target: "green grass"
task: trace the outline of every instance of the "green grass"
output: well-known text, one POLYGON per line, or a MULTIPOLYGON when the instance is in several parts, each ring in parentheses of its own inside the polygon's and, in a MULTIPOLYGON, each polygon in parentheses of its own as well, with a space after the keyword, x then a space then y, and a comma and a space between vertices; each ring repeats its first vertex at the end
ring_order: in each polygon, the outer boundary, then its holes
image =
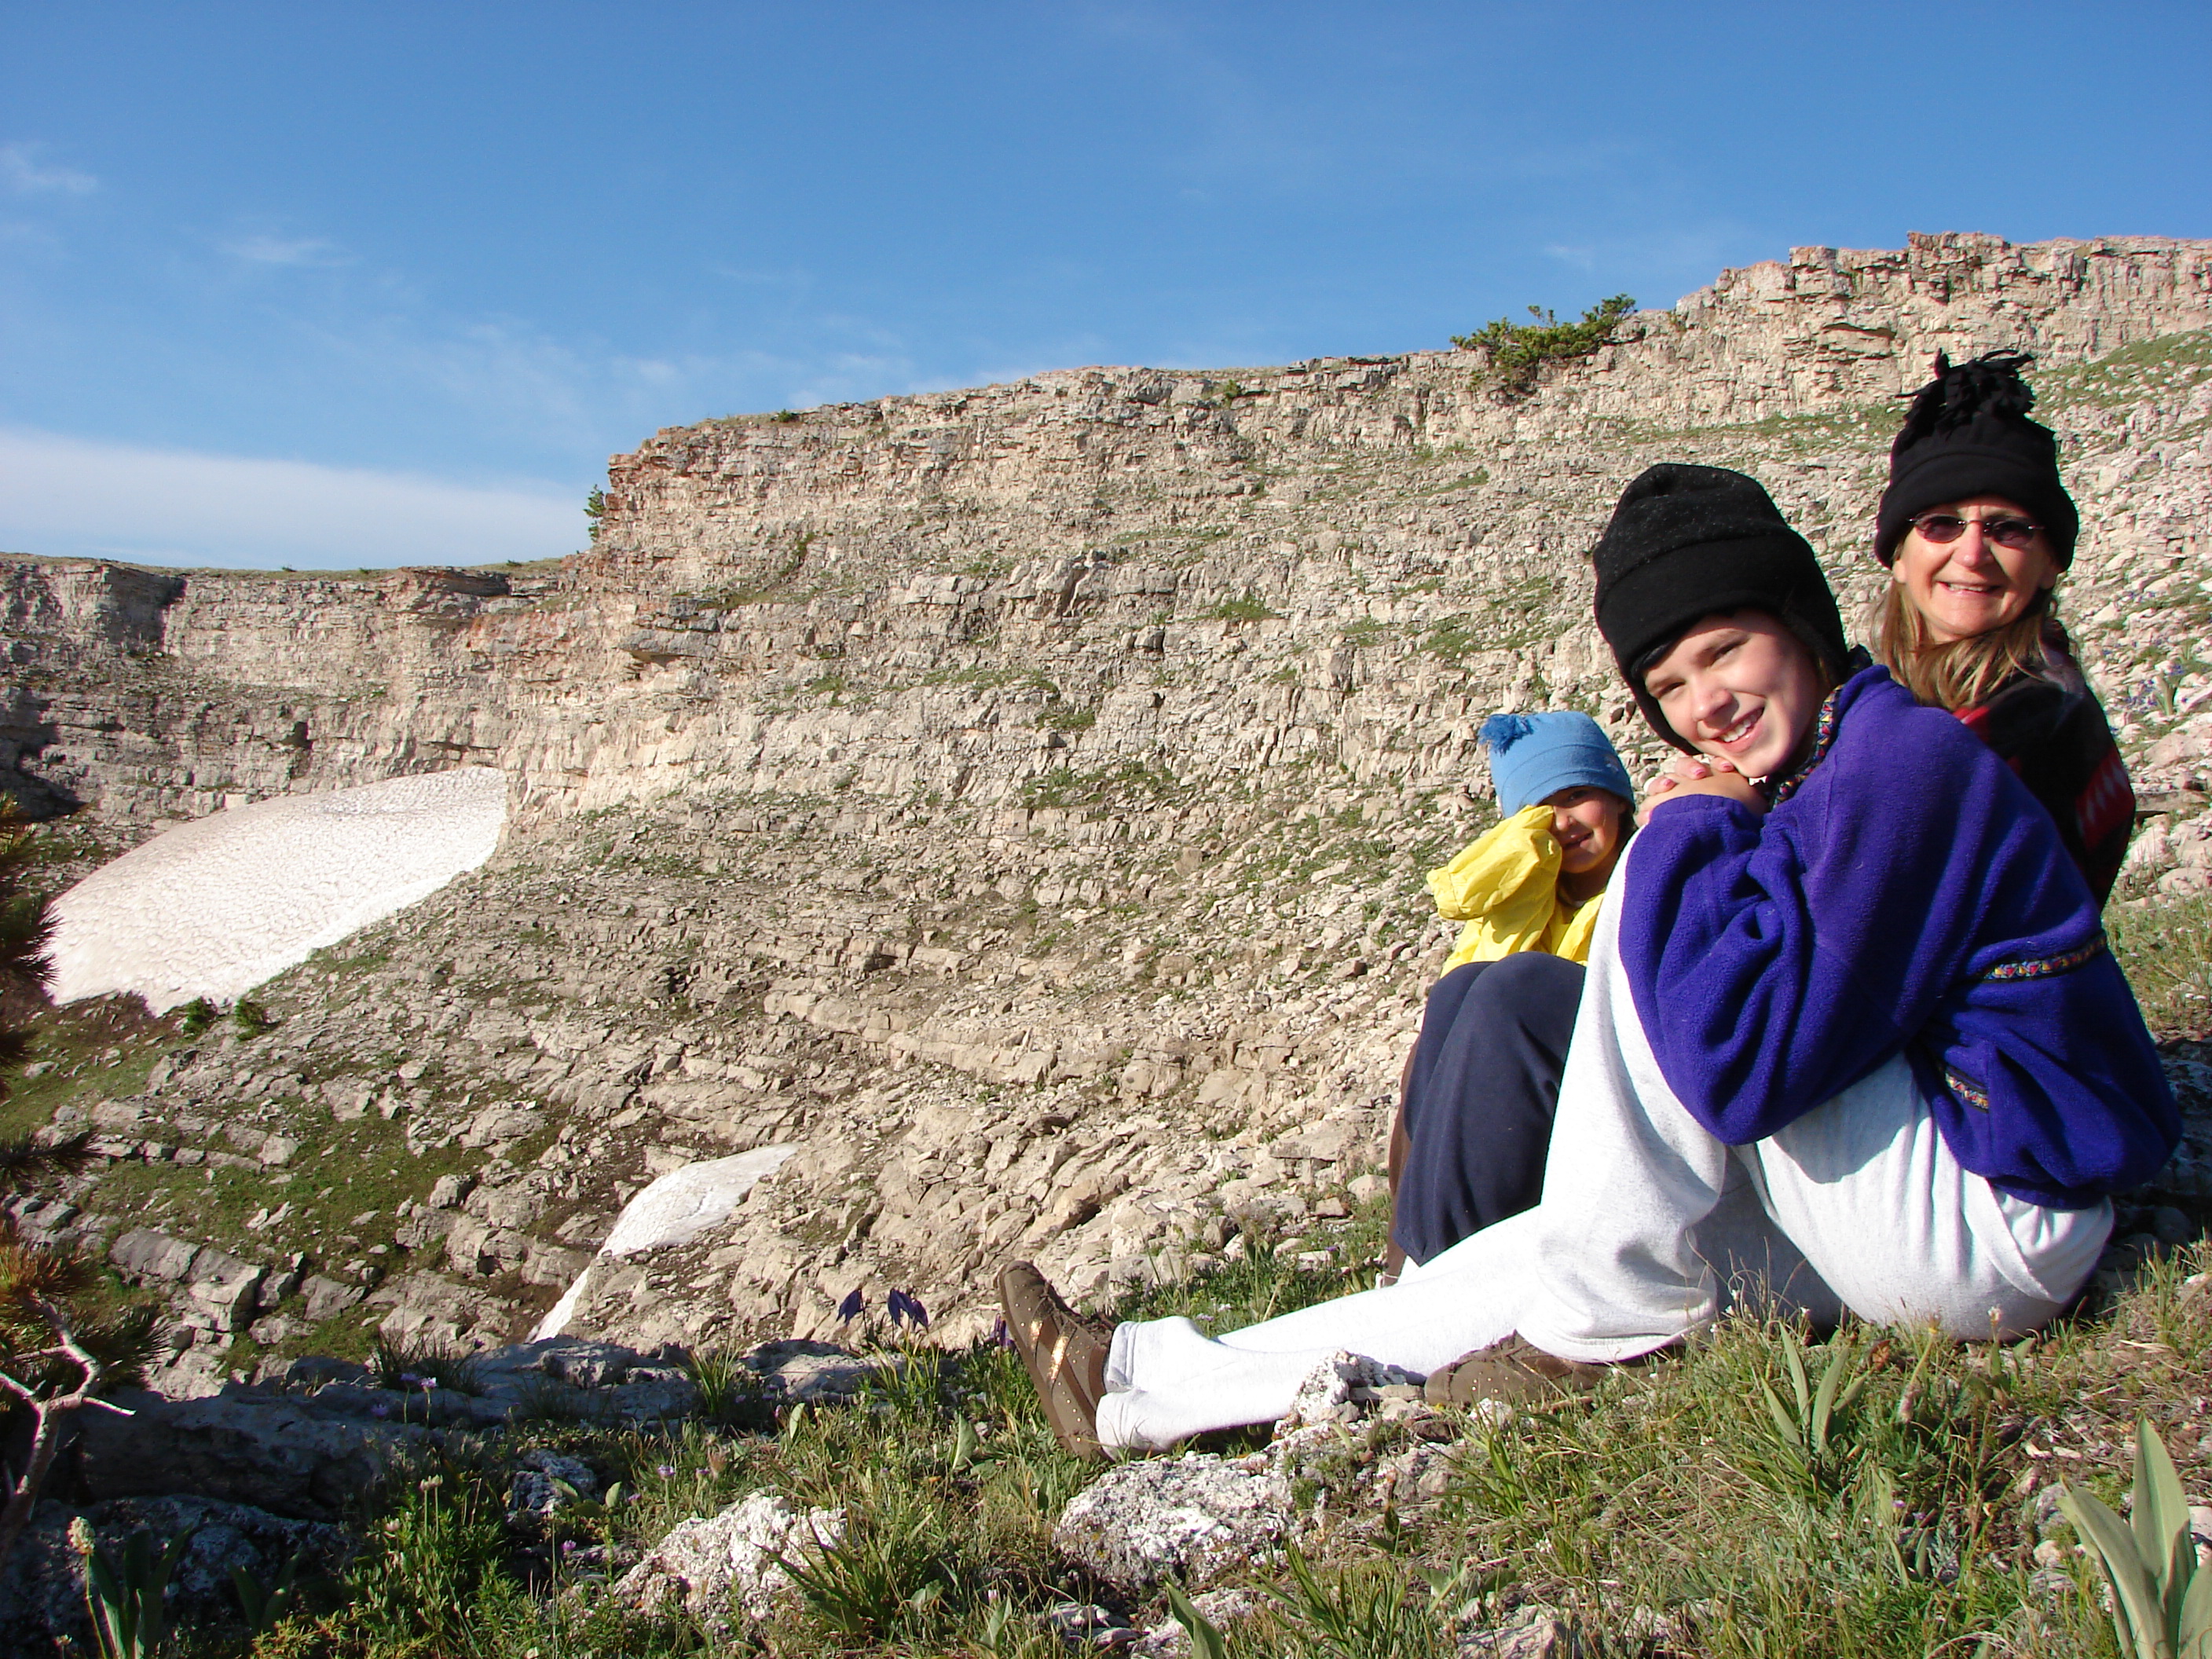
MULTIPOLYGON (((2191 1491, 2203 1489, 2202 1369, 2212 1347, 2212 1296, 2189 1281, 2206 1263, 2196 1252, 2150 1265, 2112 1307, 2008 1348, 1855 1327, 1817 1342, 1787 1321, 1730 1320, 1674 1361, 1619 1371, 1591 1400, 1494 1424, 1453 1415, 1441 1495, 1379 1504, 1369 1475, 1375 1461, 1414 1444, 1404 1425, 1370 1421, 1302 1465, 1297 1492, 1316 1518, 1282 1559, 1236 1574, 1258 1610, 1226 1635, 1237 1659, 1446 1659, 1464 1627, 1493 1628, 1542 1610, 1577 1627, 1589 1652, 1883 1658, 1936 1653, 2111 1655, 2111 1628, 2068 1523, 2053 1516, 2046 1490, 2063 1476, 2117 1503, 2135 1420, 2148 1416, 2176 1452, 2191 1491)), ((985 1344, 952 1353, 919 1349, 851 1404, 787 1411, 757 1433, 696 1422, 661 1433, 540 1423, 504 1449, 545 1444, 587 1462, 614 1494, 501 1533, 495 1520, 507 1456, 466 1447, 396 1483, 346 1581, 257 1647, 258 1659, 414 1659, 414 1656, 685 1655, 708 1638, 687 1617, 629 1614, 606 1601, 599 1549, 647 1547, 676 1522, 772 1489, 792 1507, 842 1510, 844 1542, 802 1563, 799 1592, 769 1624, 737 1632, 738 1650, 774 1655, 1050 1654, 1041 1615, 1061 1601, 1100 1601, 1146 1625, 1169 1616, 1164 1596, 1135 1600, 1085 1577, 1049 1541, 1057 1513, 1098 1471, 1059 1452, 1014 1356, 985 1344)), ((1128 1298, 1122 1316, 1187 1312, 1230 1327, 1362 1286, 1380 1221, 1372 1209, 1337 1227, 1345 1267, 1300 1272, 1265 1249, 1210 1277, 1128 1298)), ((1232 1452, 1265 1439, 1253 1430, 1210 1440, 1232 1452)), ((203 1656, 240 1654, 208 1634, 203 1656)))
POLYGON ((2130 909, 2117 902, 2105 913, 2112 952, 2130 980, 2147 1022, 2156 1033, 2198 1036, 2212 1029, 2212 896, 2200 895, 2175 901, 2161 901, 2144 909, 2130 909))
POLYGON ((1281 615, 1249 592, 1239 597, 1222 599, 1200 614, 1200 619, 1243 623, 1279 619, 1281 615))
POLYGON ((2056 411, 2077 404, 2106 409, 2137 400, 2147 392, 2155 389, 2169 395, 2177 389, 2188 386, 2212 374, 2212 328, 2161 337, 2124 348, 2090 362, 2036 372, 2035 382, 2045 404, 2056 411))
POLYGON ((1030 810, 1115 805, 1151 805, 1178 797, 1184 787, 1164 769, 1134 761, 1088 771, 1060 767, 1025 781, 1020 794, 1021 805, 1030 810))

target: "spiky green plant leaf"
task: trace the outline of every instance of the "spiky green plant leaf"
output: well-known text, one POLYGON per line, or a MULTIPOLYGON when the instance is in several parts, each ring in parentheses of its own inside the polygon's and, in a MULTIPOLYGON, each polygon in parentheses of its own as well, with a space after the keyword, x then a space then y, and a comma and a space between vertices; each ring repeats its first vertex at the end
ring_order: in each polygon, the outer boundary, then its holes
POLYGON ((1165 1583, 1165 1594, 1172 1614, 1189 1635, 1192 1659, 1228 1659, 1228 1644, 1224 1632, 1195 1607, 1183 1590, 1171 1579, 1165 1583))
POLYGON ((1832 1345, 1822 1377, 1814 1400, 1807 1437, 1809 1451, 1816 1460, 1826 1455, 1830 1424, 1838 1404, 1838 1394, 1856 1357, 1854 1342, 1844 1337, 1832 1345))
POLYGON ((2194 1572, 2182 1603, 2176 1649, 2179 1659, 2212 1659, 2212 1572, 2194 1572))
POLYGON ((2190 1533, 2187 1503, 2178 1473, 2161 1440, 2145 1420, 2139 1421, 2136 1440, 2137 1453, 2131 1523, 2141 1558, 2158 1574, 2161 1593, 2176 1615, 2194 1559, 2186 1548, 2190 1533), (2174 1568, 2177 1546, 2183 1547, 2182 1566, 2174 1568))
POLYGON ((2095 1553, 2113 1590, 2113 1619, 2121 1651, 2141 1659, 2170 1659, 2172 1646, 2166 1641, 2164 1610, 2157 1582, 2138 1553, 2135 1537, 2125 1522, 2100 1499, 2069 1484, 2059 1500, 2060 1510, 2095 1553))

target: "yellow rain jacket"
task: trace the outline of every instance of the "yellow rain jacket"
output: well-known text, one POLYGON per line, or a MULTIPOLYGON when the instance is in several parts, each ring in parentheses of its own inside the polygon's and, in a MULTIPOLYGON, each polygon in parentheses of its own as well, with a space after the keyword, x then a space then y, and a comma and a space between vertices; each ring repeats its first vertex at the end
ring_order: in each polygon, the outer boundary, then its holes
POLYGON ((1473 962, 1494 960, 1524 951, 1540 951, 1585 963, 1604 894, 1577 904, 1558 890, 1563 850, 1552 832, 1553 808, 1537 802, 1504 821, 1425 878, 1442 916, 1466 923, 1443 971, 1473 962))

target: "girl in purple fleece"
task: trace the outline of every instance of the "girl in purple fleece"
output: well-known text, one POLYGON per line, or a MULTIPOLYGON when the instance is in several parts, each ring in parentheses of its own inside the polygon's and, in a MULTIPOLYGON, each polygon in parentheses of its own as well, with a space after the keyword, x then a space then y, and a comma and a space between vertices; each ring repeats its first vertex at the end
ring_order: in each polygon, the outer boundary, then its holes
POLYGON ((1931 1323, 1962 1339, 2034 1328, 2076 1294, 2110 1233, 2112 1194, 2151 1176, 2178 1139, 2179 1119, 2147 1031, 2098 924, 2098 907, 2046 813, 2003 762, 1956 721, 1847 656, 1833 601, 1812 553, 1752 479, 1714 468, 1663 466, 1632 483, 1596 552, 1598 622, 1654 729, 1688 753, 1626 855, 1593 946, 1539 1206, 1477 1233, 1390 1285, 1209 1340, 1182 1319, 1122 1324, 1097 1346, 1092 1393, 1099 1443, 1158 1446, 1204 1429, 1278 1417, 1311 1368, 1338 1349, 1429 1373, 1431 1398, 1525 1400, 1591 1383, 1605 1366, 1666 1348, 1747 1293, 1812 1314, 1931 1323))

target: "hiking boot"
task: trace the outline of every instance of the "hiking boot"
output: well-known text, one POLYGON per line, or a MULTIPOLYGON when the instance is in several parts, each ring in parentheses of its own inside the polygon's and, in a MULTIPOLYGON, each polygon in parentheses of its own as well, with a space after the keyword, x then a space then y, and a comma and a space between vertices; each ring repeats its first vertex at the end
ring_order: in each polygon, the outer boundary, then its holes
POLYGON ((999 1289, 1007 1331, 1036 1389, 1047 1418, 1061 1447, 1073 1455, 1099 1461, 1106 1455, 1097 1437, 1096 1414, 1105 1391, 1104 1374, 1111 1339, 1110 1331, 1075 1314, 1031 1262, 1012 1263, 1000 1274, 999 1289))
POLYGON ((1492 1346, 1468 1353, 1431 1375, 1424 1387, 1424 1399, 1431 1405, 1468 1407, 1484 1401, 1527 1407, 1550 1406, 1592 1391, 1613 1367, 1566 1360, 1543 1352, 1516 1334, 1492 1346))

